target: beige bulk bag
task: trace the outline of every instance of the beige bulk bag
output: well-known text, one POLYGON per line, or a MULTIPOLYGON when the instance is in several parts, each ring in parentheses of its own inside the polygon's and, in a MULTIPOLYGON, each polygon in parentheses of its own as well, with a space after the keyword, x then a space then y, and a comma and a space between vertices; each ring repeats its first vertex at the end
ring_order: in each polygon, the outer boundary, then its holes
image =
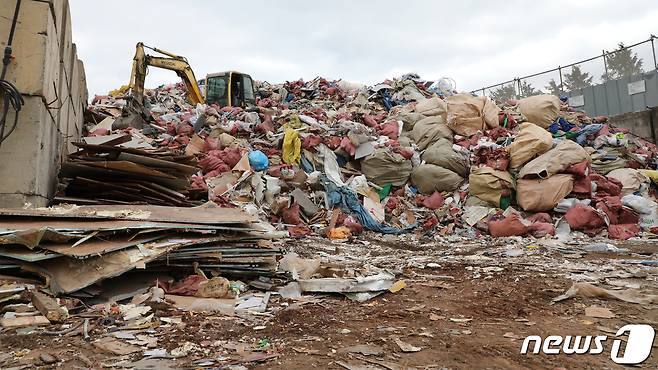
POLYGON ((416 112, 425 116, 443 116, 444 120, 446 118, 447 106, 445 101, 438 97, 430 98, 418 101, 415 107, 415 112, 416 112))
POLYGON ((536 124, 544 129, 548 127, 557 119, 560 108, 560 101, 557 96, 546 94, 532 96, 519 100, 519 109, 521 113, 528 121, 536 124))
POLYGON ((469 195, 474 196, 485 201, 491 205, 498 207, 500 207, 500 202, 503 191, 507 189, 514 189, 515 187, 514 181, 509 172, 496 170, 490 167, 480 167, 472 170, 469 176, 469 195))
POLYGON ((565 140, 558 143, 556 147, 543 154, 529 162, 523 167, 519 173, 518 178, 547 178, 563 171, 571 165, 587 160, 591 161, 590 157, 586 150, 578 144, 570 140, 565 140))
POLYGON ((411 181, 422 194, 431 194, 437 191, 441 192, 446 191, 452 191, 458 188, 461 183, 464 179, 454 172, 439 166, 427 163, 426 163, 416 167, 411 174, 411 181))
POLYGON ((465 178, 468 174, 468 165, 467 158, 460 153, 454 151, 452 147, 453 146, 452 141, 444 138, 439 138, 438 140, 425 150, 421 157, 421 159, 428 163, 434 164, 450 170, 465 178))
POLYGON ((372 154, 361 161, 361 171, 366 177, 370 181, 380 186, 384 186, 390 183, 394 186, 403 186, 408 180, 412 170, 412 163, 399 154, 390 152, 385 148, 379 148, 372 154))
POLYGON ((499 126, 499 117, 500 109, 492 100, 485 96, 479 98, 482 99, 484 103, 483 110, 483 114, 485 121, 486 126, 490 129, 494 128, 499 126))
POLYGON ((539 212, 552 210, 555 206, 571 192, 573 188, 574 176, 566 174, 557 174, 545 179, 521 179, 517 180, 517 203, 526 211, 535 212, 539 212))
POLYGON ((411 131, 416 123, 426 117, 421 114, 416 112, 407 111, 406 109, 402 110, 396 114, 391 115, 389 119, 402 121, 403 125, 403 131, 411 131))
POLYGON ((649 178, 637 170, 630 168, 619 168, 621 169, 616 169, 609 172, 605 177, 617 179, 623 184, 622 191, 622 195, 630 194, 640 189, 643 183, 649 183, 649 178))
POLYGON ((508 148, 510 155, 510 164, 511 168, 519 168, 535 157, 548 151, 552 145, 552 135, 544 129, 532 123, 525 122, 520 125, 519 132, 513 143, 508 148))
POLYGON ((417 122, 414 126, 411 136, 420 150, 423 150, 441 138, 452 140, 453 136, 452 132, 445 124, 445 119, 441 116, 429 116, 417 122))
POLYGON ((479 131, 483 131, 487 128, 493 128, 498 126, 498 114, 500 110, 488 97, 476 97, 469 94, 462 93, 451 96, 446 99, 447 107, 447 125, 456 133, 463 136, 471 136, 479 131))
POLYGON ((600 159, 592 159, 592 169, 598 173, 602 175, 606 175, 614 170, 626 168, 627 166, 627 161, 620 157, 612 160, 600 159))

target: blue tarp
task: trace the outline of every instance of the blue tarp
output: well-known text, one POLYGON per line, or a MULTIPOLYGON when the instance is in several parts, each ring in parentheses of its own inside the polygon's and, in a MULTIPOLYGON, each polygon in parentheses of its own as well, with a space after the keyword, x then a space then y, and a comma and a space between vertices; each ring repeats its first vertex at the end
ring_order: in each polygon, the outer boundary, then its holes
POLYGON ((404 229, 400 229, 384 225, 375 220, 359 201, 358 197, 354 191, 347 187, 338 187, 323 175, 322 180, 323 185, 327 194, 327 198, 331 206, 337 206, 343 211, 355 216, 364 228, 370 230, 386 234, 400 234, 409 232, 418 225, 416 224, 411 225, 404 229))

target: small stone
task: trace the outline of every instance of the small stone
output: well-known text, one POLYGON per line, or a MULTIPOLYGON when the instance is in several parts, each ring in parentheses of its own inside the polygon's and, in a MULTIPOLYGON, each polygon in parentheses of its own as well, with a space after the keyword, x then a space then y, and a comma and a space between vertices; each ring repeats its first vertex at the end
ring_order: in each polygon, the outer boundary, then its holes
POLYGON ((47 353, 41 353, 39 357, 42 362, 46 364, 52 364, 57 362, 57 358, 47 353))

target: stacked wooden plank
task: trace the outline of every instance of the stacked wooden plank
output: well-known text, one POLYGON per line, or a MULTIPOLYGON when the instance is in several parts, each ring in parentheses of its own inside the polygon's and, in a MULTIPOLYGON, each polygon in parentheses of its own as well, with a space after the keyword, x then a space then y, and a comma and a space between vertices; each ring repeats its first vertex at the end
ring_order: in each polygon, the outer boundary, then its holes
POLYGON ((4 275, 22 276, 31 274, 43 277, 52 294, 67 294, 79 292, 83 296, 95 296, 103 291, 97 287, 103 280, 119 276, 135 269, 147 272, 165 273, 184 276, 199 268, 211 269, 227 276, 272 276, 276 270, 276 260, 281 254, 280 249, 271 247, 273 235, 270 225, 259 223, 255 217, 239 209, 208 206, 196 207, 174 207, 143 205, 106 205, 102 206, 74 206, 34 209, 0 209, 0 270, 4 275))
POLYGON ((199 203, 192 200, 196 194, 190 190, 190 177, 198 171, 195 156, 183 155, 166 149, 153 149, 146 143, 139 143, 133 136, 124 134, 102 136, 100 140, 87 140, 95 138, 84 138, 90 143, 74 143, 81 150, 69 156, 69 160, 63 164, 60 173, 60 189, 54 201, 63 203, 84 204, 144 204, 178 206, 191 206, 199 203))

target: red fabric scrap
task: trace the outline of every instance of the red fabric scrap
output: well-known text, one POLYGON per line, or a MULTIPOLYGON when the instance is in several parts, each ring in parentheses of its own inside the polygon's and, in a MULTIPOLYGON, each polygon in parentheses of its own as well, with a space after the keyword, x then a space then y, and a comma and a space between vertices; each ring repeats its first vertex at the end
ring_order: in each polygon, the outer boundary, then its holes
POLYGON ((294 172, 293 165, 284 164, 280 164, 282 165, 273 166, 268 169, 267 173, 271 176, 279 178, 282 174, 281 173, 283 169, 286 169, 293 170, 294 172))
POLYGON ((639 220, 638 215, 631 209, 622 205, 620 196, 607 196, 598 201, 596 208, 600 210, 606 214, 611 224, 636 224, 639 220))
POLYGON ((220 145, 218 139, 214 139, 210 137, 206 137, 204 141, 204 145, 203 152, 208 152, 212 150, 218 150, 220 145))
POLYGON ((501 137, 505 137, 509 135, 509 130, 503 127, 498 126, 500 127, 496 127, 493 129, 486 131, 486 135, 494 141, 501 137))
POLYGON ((198 290, 200 284, 208 279, 200 275, 191 275, 178 282, 168 283, 170 282, 162 281, 158 280, 158 286, 163 289, 165 293, 178 295, 193 296, 198 290))
POLYGON ((588 160, 584 160, 584 161, 574 164, 568 167, 565 171, 567 173, 572 174, 577 177, 583 177, 588 176, 591 171, 591 167, 589 162, 588 160))
POLYGON ((352 216, 348 216, 343 222, 343 226, 347 227, 353 235, 361 234, 364 230, 363 226, 353 217, 352 216))
POLYGON ((432 228, 438 224, 438 219, 433 213, 432 215, 426 218, 423 222, 422 226, 423 230, 428 230, 432 228))
POLYGON ((494 150, 488 147, 479 147, 475 152, 475 156, 474 165, 478 165, 483 164, 494 169, 502 171, 506 171, 509 166, 510 159, 510 155, 508 151, 504 148, 499 148, 494 150))
POLYGON ((341 144, 341 139, 340 137, 332 136, 330 137, 325 139, 324 143, 331 149, 334 150, 338 148, 341 144))
POLYGON ((399 201, 400 200, 396 197, 398 196, 392 196, 390 197, 389 197, 385 206, 385 211, 386 213, 390 213, 397 208, 399 201))
POLYGON ((544 222, 536 222, 528 227, 528 232, 533 236, 538 238, 543 237, 549 235, 555 235, 555 229, 552 223, 544 222))
POLYGON ((499 113, 499 125, 508 129, 513 129, 517 124, 517 123, 513 116, 506 112, 502 111, 500 112, 499 113), (505 118, 507 118, 507 122, 505 125, 505 118))
POLYGON ((552 223, 553 221, 551 217, 548 213, 540 212, 542 213, 536 213, 528 217, 525 219, 533 223, 540 222, 548 223, 552 223))
POLYGON ((397 146, 399 147, 395 147, 393 151, 399 154, 406 159, 410 159, 413 157, 414 153, 413 149, 409 148, 404 148, 397 146))
POLYGON ((192 126, 188 123, 184 122, 177 125, 176 126, 176 134, 179 135, 186 135, 188 136, 193 134, 194 130, 192 126))
POLYGON ((566 219, 572 230, 579 230, 591 236, 596 234, 602 230, 606 226, 604 218, 592 207, 581 204, 576 204, 575 206, 568 210, 564 217, 566 219))
POLYGON ((520 217, 516 214, 512 214, 507 217, 501 220, 490 220, 488 223, 488 227, 490 235, 495 237, 523 236, 527 234, 528 230, 526 226, 522 223, 520 217))
POLYGON ((432 195, 428 197, 424 197, 422 201, 422 205, 427 208, 433 210, 441 208, 444 204, 444 198, 442 194, 438 192, 435 191, 432 195))
POLYGON ((621 240, 625 240, 635 236, 639 233, 640 230, 637 224, 616 224, 614 225, 609 225, 608 230, 608 237, 611 239, 621 240))
POLYGON ((368 126, 371 127, 376 127, 378 124, 377 120, 375 120, 375 118, 371 116, 366 114, 367 115, 363 115, 363 123, 368 126))
POLYGON ((302 139, 302 147, 307 150, 311 151, 315 149, 318 145, 322 143, 323 139, 320 136, 312 134, 302 139))
POLYGON ((291 206, 286 208, 282 212, 282 219, 284 223, 291 225, 299 225, 303 223, 300 216, 300 207, 297 202, 293 202, 291 206))
POLYGON ((377 127, 376 130, 380 135, 389 137, 389 138, 393 140, 397 140, 398 138, 399 130, 399 126, 398 121, 394 120, 391 120, 377 127))
POLYGON ((620 195, 623 186, 620 181, 614 178, 606 178, 606 177, 596 173, 590 173, 590 180, 597 184, 596 193, 597 197, 604 197, 608 195, 613 196, 620 195))
POLYGON ((292 237, 298 237, 296 238, 307 236, 313 234, 313 232, 308 226, 304 225, 297 225, 295 226, 291 226, 287 227, 287 230, 291 238, 292 237))
POLYGON ((351 156, 354 156, 356 151, 356 147, 350 140, 346 135, 345 137, 343 137, 340 143, 340 148, 341 148, 347 153, 351 156))
POLYGON ((201 176, 196 175, 192 175, 191 178, 191 184, 190 189, 195 190, 202 190, 207 191, 208 189, 207 185, 203 177, 201 176))

